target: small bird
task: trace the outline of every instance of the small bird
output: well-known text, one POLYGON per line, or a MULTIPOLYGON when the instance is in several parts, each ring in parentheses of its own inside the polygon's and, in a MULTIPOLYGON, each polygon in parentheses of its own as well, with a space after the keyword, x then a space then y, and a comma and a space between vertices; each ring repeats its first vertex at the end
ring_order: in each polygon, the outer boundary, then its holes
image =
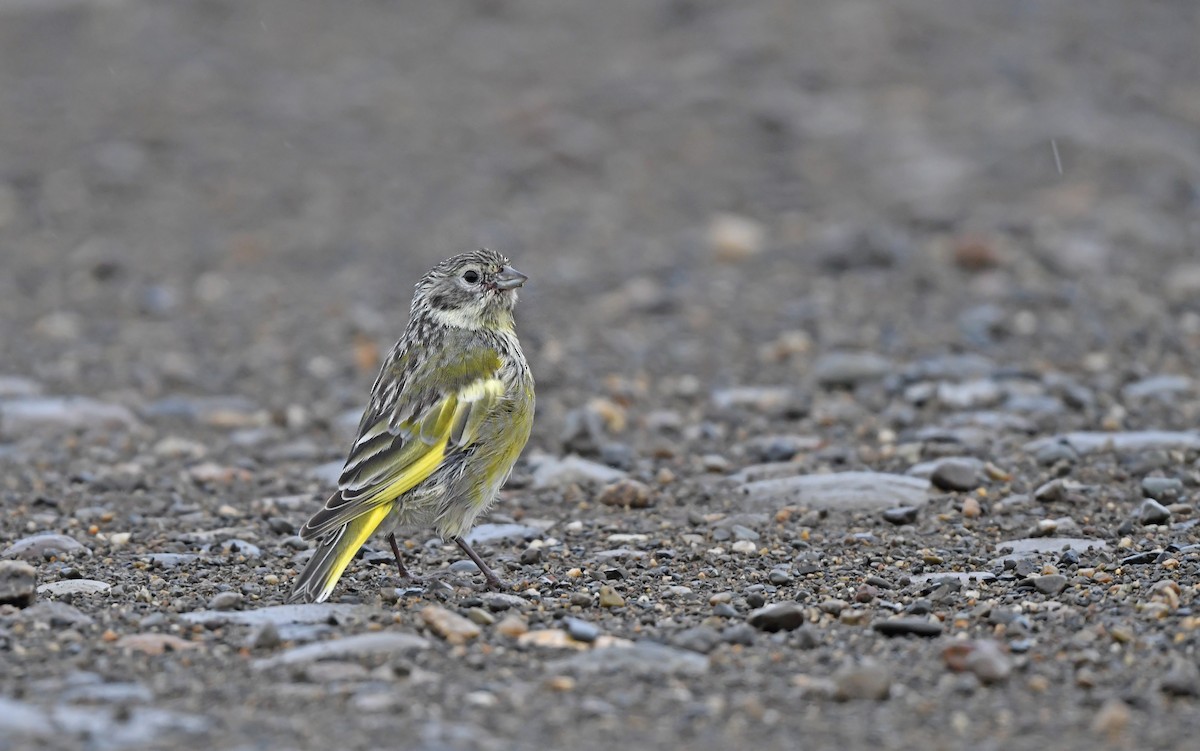
POLYGON ((402 577, 420 583, 405 567, 396 540, 396 530, 432 528, 445 540, 453 540, 480 569, 491 587, 502 588, 503 584, 463 537, 495 500, 530 436, 535 407, 534 382, 516 334, 513 313, 518 290, 529 277, 510 266, 507 257, 486 248, 453 256, 433 267, 416 285, 407 329, 383 363, 339 479, 337 490, 300 530, 301 538, 318 541, 315 552, 296 580, 288 602, 321 602, 326 600, 354 555, 372 534, 385 531, 402 577))

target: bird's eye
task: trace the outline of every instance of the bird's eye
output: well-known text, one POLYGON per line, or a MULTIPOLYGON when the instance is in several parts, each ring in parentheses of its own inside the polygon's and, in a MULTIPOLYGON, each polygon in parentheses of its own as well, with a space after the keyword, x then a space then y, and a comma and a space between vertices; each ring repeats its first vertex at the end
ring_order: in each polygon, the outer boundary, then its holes
POLYGON ((479 273, 474 270, 466 270, 462 276, 463 280, 469 284, 475 284, 479 281, 480 277, 479 273))

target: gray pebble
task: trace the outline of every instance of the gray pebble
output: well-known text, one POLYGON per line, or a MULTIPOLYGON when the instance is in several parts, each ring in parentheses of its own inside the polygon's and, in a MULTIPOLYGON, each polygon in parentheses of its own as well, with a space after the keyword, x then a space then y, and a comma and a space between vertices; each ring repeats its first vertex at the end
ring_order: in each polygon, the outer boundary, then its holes
POLYGON ((1137 518, 1140 523, 1144 525, 1152 525, 1165 524, 1169 522, 1171 518, 1171 511, 1157 501, 1151 498, 1143 500, 1137 511, 1137 518))
POLYGON ((928 638, 939 636, 943 630, 943 624, 921 618, 896 618, 873 623, 872 628, 879 633, 885 636, 891 637, 912 635, 928 638))
POLYGON ((760 608, 750 613, 747 618, 747 623, 751 626, 760 630, 771 632, 784 630, 791 631, 803 625, 806 619, 805 609, 798 602, 783 602, 760 608))
POLYGON ((786 569, 780 568, 775 568, 770 571, 768 577, 769 582, 776 585, 782 585, 790 583, 793 581, 793 577, 786 569))
POLYGON ((0 560, 0 604, 10 604, 20 608, 28 607, 34 603, 36 596, 37 571, 34 567, 22 561, 0 560))
POLYGON ((239 592, 228 591, 216 594, 208 601, 207 606, 210 610, 226 611, 239 609, 245 597, 239 592))
POLYGON ((841 701, 856 700, 886 700, 889 696, 892 679, 889 671, 885 666, 873 660, 868 659, 859 664, 846 666, 836 672, 833 677, 835 688, 835 698, 841 701))
POLYGON ((588 643, 595 642, 601 633, 600 629, 595 625, 586 621, 576 618, 567 618, 564 623, 565 629, 568 635, 572 638, 578 641, 588 643))
POLYGON ((882 518, 889 523, 896 525, 914 524, 918 517, 919 509, 912 506, 901 506, 887 509, 882 512, 882 518))
POLYGON ((1042 594, 1049 596, 1055 596, 1061 593, 1066 587, 1068 580, 1066 576, 1059 574, 1052 574, 1040 576, 1032 577, 1028 580, 1035 590, 1042 594))
POLYGON ((711 652, 722 640, 721 634, 711 627, 701 625, 683 630, 674 636, 671 643, 677 647, 704 654, 711 652))
POLYGON ((1182 496, 1184 489, 1182 481, 1176 478, 1160 477, 1144 477, 1141 483, 1141 488, 1144 496, 1155 500, 1169 503, 1177 500, 1182 496))
POLYGON ((959 459, 950 459, 941 462, 935 467, 930 477, 932 484, 939 489, 951 491, 967 491, 975 489, 980 483, 979 468, 976 463, 959 459))
POLYGON ((1053 442, 1044 445, 1037 450, 1034 456, 1039 465, 1046 466, 1050 466, 1062 461, 1073 463, 1078 459, 1078 454, 1069 444, 1057 442, 1053 442))
POLYGON ((721 632, 721 640, 726 643, 747 646, 752 646, 756 638, 756 629, 745 623, 741 623, 732 625, 721 632))

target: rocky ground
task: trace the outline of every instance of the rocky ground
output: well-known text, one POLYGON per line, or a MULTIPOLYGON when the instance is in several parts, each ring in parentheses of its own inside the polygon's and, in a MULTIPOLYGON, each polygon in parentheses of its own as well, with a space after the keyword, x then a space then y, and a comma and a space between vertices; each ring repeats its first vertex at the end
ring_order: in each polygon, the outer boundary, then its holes
POLYGON ((715 1, 352 3, 0 0, 0 683, 0 749, 37 748, 771 748, 1186 748, 1200 732, 1198 643, 1200 342, 1200 7, 1193 2, 715 1), (453 547, 422 536, 405 542, 426 589, 404 589, 383 544, 371 543, 324 606, 281 604, 308 549, 294 532, 329 491, 382 352, 402 330, 413 280, 439 258, 482 243, 504 250, 531 277, 518 322, 539 386, 536 434, 495 512, 473 534, 513 588, 493 594, 453 547))

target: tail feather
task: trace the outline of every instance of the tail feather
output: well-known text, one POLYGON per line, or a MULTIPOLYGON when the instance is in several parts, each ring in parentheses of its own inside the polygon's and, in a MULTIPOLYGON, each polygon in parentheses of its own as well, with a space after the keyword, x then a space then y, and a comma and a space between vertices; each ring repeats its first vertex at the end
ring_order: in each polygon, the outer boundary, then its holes
POLYGON ((364 543, 376 530, 391 511, 391 503, 375 508, 331 531, 321 538, 314 553, 298 576, 288 599, 288 603, 319 603, 327 599, 351 560, 364 543))

